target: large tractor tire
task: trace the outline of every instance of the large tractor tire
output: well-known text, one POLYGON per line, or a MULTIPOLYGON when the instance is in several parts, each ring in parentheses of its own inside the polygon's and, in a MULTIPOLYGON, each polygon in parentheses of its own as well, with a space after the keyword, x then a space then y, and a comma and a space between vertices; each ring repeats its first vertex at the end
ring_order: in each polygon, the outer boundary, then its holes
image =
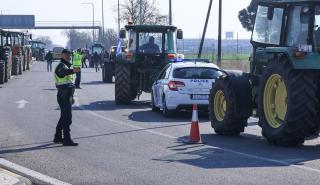
POLYGON ((9 70, 7 69, 9 69, 8 65, 8 61, 5 61, 4 65, 5 63, 4 67, 5 67, 4 79, 4 82, 8 82, 8 81, 10 77, 8 77, 12 74, 8 72, 9 70))
POLYGON ((105 73, 106 71, 105 66, 106 68, 106 64, 104 64, 104 65, 101 71, 102 71, 102 80, 105 84, 106 82, 105 73))
POLYGON ((22 64, 23 68, 22 67, 23 71, 26 71, 27 65, 27 52, 26 50, 23 56, 23 60, 22 64))
POLYGON ((2 60, 0 60, 0 84, 4 84, 5 82, 5 62, 2 60))
POLYGON ((215 84, 213 84, 213 88, 211 89, 209 101, 209 112, 211 121, 211 125, 214 129, 216 133, 221 135, 236 136, 243 132, 245 127, 247 126, 247 121, 252 113, 252 102, 251 87, 248 78, 244 76, 239 72, 235 73, 231 72, 227 75, 223 76, 216 80, 215 84))
POLYGON ((113 67, 112 63, 108 62, 104 63, 104 70, 103 68, 105 80, 104 82, 108 83, 112 83, 113 77, 113 67))
POLYGON ((121 105, 128 104, 131 102, 132 98, 133 90, 131 82, 131 65, 129 64, 117 63, 116 67, 115 78, 115 101, 117 105, 121 105))
POLYGON ((23 56, 21 56, 20 58, 19 56, 18 70, 18 74, 21 75, 22 75, 23 69, 23 56))
POLYGON ((5 78, 6 82, 10 79, 11 79, 12 71, 12 51, 9 49, 8 49, 5 54, 5 72, 6 70, 5 74, 5 78))
POLYGON ((289 61, 285 58, 280 58, 270 62, 268 66, 264 70, 262 77, 261 75, 260 82, 258 104, 260 118, 259 119, 259 124, 262 128, 262 135, 272 144, 284 146, 296 146, 302 144, 306 137, 312 136, 319 133, 318 107, 319 100, 317 96, 317 81, 318 77, 317 73, 311 70, 297 70, 293 69, 289 61))
POLYGON ((12 63, 12 75, 18 75, 19 73, 19 69, 20 61, 18 57, 14 57, 12 63))

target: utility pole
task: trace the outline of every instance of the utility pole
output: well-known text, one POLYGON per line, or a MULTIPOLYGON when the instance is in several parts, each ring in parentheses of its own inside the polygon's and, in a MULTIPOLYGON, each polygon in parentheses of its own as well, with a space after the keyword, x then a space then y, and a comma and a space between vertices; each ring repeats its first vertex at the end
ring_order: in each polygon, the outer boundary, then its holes
POLYGON ((210 0, 210 1, 207 14, 206 20, 204 28, 203 33, 201 40, 198 54, 198 58, 201 58, 202 51, 205 38, 207 27, 211 11, 212 4, 213 0, 210 0))
POLYGON ((142 22, 142 0, 139 0, 140 7, 139 14, 139 23, 141 26, 142 22))
POLYGON ((105 28, 104 21, 104 0, 102 0, 102 36, 104 39, 104 31, 105 33, 104 28, 105 28))
POLYGON ((120 4, 119 0, 118 1, 118 34, 120 31, 120 4))
POLYGON ((169 25, 172 25, 172 0, 169 0, 169 25))
POLYGON ((218 34, 218 51, 217 64, 220 68, 221 66, 221 37, 222 21, 222 0, 219 0, 219 19, 218 34))

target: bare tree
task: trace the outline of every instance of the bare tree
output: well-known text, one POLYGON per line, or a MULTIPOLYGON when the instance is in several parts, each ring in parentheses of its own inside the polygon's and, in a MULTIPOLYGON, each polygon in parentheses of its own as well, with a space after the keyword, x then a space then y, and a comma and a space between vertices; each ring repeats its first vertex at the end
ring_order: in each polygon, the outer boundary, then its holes
POLYGON ((130 18, 132 20, 134 24, 138 24, 140 23, 139 19, 140 19, 139 13, 140 15, 140 6, 141 8, 141 24, 150 24, 154 25, 157 24, 159 25, 168 24, 168 17, 165 15, 161 15, 160 12, 158 4, 156 0, 126 0, 126 2, 120 5, 121 9, 121 20, 126 23, 130 18))
POLYGON ((70 29, 72 30, 67 30, 62 33, 68 38, 67 45, 70 49, 74 49, 74 50, 78 48, 87 48, 91 46, 92 45, 92 41, 91 34, 87 32, 80 32, 76 30, 70 29))
POLYGON ((104 38, 101 38, 101 41, 103 45, 104 45, 107 50, 112 46, 116 45, 117 43, 117 32, 113 29, 106 29, 104 34, 104 38))
POLYGON ((33 40, 37 40, 42 42, 46 44, 46 49, 52 49, 53 45, 53 43, 50 37, 48 36, 38 36, 33 40))

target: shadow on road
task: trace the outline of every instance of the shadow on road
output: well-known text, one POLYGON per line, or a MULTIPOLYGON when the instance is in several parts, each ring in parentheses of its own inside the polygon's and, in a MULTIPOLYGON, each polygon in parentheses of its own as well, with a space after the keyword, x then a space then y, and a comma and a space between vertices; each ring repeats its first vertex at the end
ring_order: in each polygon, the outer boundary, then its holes
POLYGON ((89 85, 87 86, 92 85, 105 85, 107 84, 101 81, 91 81, 89 82, 82 82, 81 85, 89 85))
POLYGON ((0 154, 20 153, 25 152, 33 151, 44 150, 49 149, 62 147, 62 145, 58 145, 51 142, 43 142, 43 143, 39 145, 35 144, 17 145, 18 146, 5 147, 8 148, 15 148, 13 149, 0 150, 0 154), (19 146, 23 148, 17 148, 15 147, 20 147, 19 146), (32 147, 25 147, 27 146, 31 146, 32 147), (32 146, 34 145, 36 145, 37 146, 32 146))
MULTIPOLYGON (((175 114, 170 117, 164 117, 161 112, 152 112, 151 109, 149 110, 145 110, 133 112, 128 116, 129 120, 135 121, 138 122, 150 123, 155 122, 191 122, 192 113, 191 111, 187 112, 176 112, 175 114)), ((199 118, 200 122, 205 122, 209 121, 208 114, 206 113, 201 113, 203 114, 199 114, 199 118)))
POLYGON ((73 107, 73 110, 79 111, 83 110, 98 111, 112 111, 122 109, 146 109, 150 107, 150 101, 134 101, 129 105, 116 105, 115 101, 113 100, 108 100, 104 101, 98 101, 90 103, 91 104, 77 106, 73 107))
POLYGON ((314 160, 320 159, 319 151, 320 145, 304 146, 295 148, 279 147, 268 144, 262 136, 247 134, 243 134, 238 137, 229 137, 212 134, 202 134, 202 140, 206 142, 205 144, 193 145, 185 144, 189 137, 180 137, 175 145, 167 148, 178 153, 153 160, 165 162, 178 162, 207 169, 218 168, 234 168, 257 167, 270 167, 279 166, 302 165, 306 162, 314 160))

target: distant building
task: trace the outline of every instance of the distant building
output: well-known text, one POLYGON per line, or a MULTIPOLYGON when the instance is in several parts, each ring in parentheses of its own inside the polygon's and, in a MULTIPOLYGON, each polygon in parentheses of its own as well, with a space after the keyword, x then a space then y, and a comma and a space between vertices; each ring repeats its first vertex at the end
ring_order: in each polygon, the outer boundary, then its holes
POLYGON ((234 38, 234 32, 226 32, 225 35, 226 40, 233 40, 234 38))

